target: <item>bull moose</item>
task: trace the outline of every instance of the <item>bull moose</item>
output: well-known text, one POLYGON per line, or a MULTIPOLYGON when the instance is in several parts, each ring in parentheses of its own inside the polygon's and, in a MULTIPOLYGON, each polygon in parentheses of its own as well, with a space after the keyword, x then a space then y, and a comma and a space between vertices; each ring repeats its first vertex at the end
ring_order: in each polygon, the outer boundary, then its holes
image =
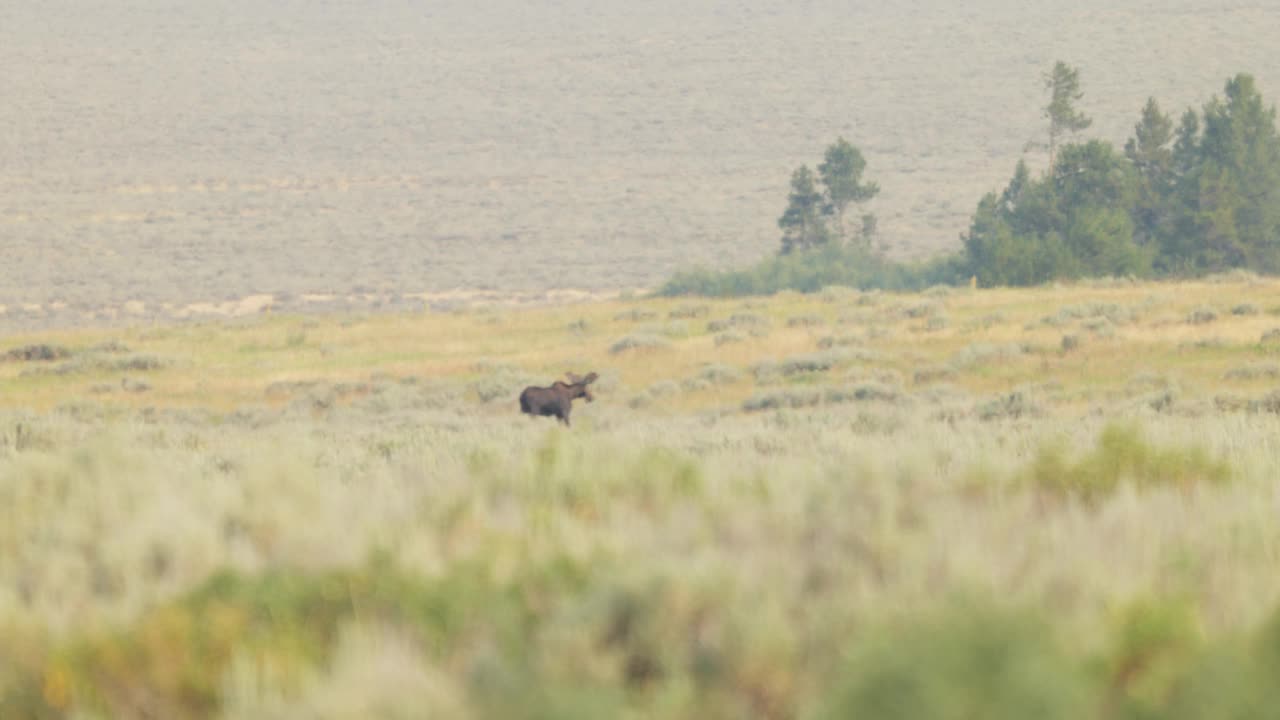
POLYGON ((570 423, 571 401, 582 396, 588 402, 593 402, 593 397, 588 386, 598 378, 597 373, 592 372, 585 376, 579 376, 572 373, 566 373, 569 383, 557 380, 549 387, 530 386, 524 389, 520 396, 521 412, 533 416, 555 416, 568 427, 570 423))

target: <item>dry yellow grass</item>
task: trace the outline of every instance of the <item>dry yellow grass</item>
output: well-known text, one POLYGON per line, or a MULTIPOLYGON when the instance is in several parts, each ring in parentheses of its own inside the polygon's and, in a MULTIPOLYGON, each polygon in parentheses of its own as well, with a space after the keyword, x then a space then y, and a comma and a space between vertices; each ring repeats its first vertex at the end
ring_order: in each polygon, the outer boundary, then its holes
POLYGON ((1139 373, 1169 374, 1183 391, 1207 396, 1224 387, 1224 372, 1271 356, 1261 336, 1280 325, 1280 281, 1249 278, 1228 282, 1143 283, 1009 290, 953 290, 925 295, 781 295, 767 299, 613 301, 527 309, 482 307, 466 311, 321 317, 267 315, 230 321, 131 329, 51 331, 8 337, 7 346, 50 343, 83 355, 111 340, 128 348, 118 357, 148 356, 160 360, 160 368, 134 372, 66 361, 0 364, 0 388, 7 406, 43 410, 85 398, 96 387, 95 399, 110 407, 204 407, 222 412, 262 402, 268 386, 292 382, 360 383, 378 376, 423 378, 462 384, 505 366, 549 383, 566 371, 606 370, 618 385, 602 401, 615 404, 659 381, 688 379, 709 363, 743 370, 743 381, 683 395, 667 403, 682 413, 734 405, 752 392, 751 369, 758 364, 819 352, 822 338, 848 339, 875 359, 844 363, 834 376, 893 372, 908 385, 917 369, 952 366, 947 381, 974 394, 1004 393, 1024 383, 1058 383, 1065 393, 1116 391, 1139 373), (739 328, 740 341, 718 345, 708 324, 738 316, 754 317, 760 328, 739 328), (610 352, 614 342, 635 333, 663 338, 663 347, 610 352), (695 303, 706 308, 698 317, 671 319, 671 312, 695 303), (135 378, 151 385, 145 392, 108 391, 135 378), (1217 317, 1195 324, 1191 314, 1208 307, 1217 317), (1078 349, 1061 350, 1066 335, 1078 336, 1078 349), (1005 354, 993 361, 981 357, 985 351, 1005 354), (1249 306, 1248 314, 1232 314, 1237 306, 1249 306), (805 318, 805 324, 787 325, 795 317, 805 318), (1001 351, 1015 345, 1024 352, 1001 351))

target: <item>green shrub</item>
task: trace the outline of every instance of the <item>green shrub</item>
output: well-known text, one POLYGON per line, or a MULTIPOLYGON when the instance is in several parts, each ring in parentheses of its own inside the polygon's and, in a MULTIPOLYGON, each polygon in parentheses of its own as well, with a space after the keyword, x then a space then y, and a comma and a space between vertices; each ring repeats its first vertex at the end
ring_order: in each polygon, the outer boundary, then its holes
POLYGON ((1033 614, 997 609, 983 604, 959 603, 943 611, 880 628, 853 647, 852 654, 813 719, 873 718, 877 720, 1002 720, 1053 719, 1072 720, 1089 717, 1094 693, 1089 680, 1055 640, 1046 622, 1033 614))
POLYGON ((970 332, 989 329, 993 327, 1007 322, 1007 318, 1003 312, 990 313, 969 321, 964 324, 964 330, 970 332))
POLYGON ((1204 324, 1214 322, 1217 318, 1217 313, 1213 308, 1206 306, 1201 306, 1192 310, 1188 315, 1186 320, 1188 324, 1204 324))
POLYGON ((1087 502, 1096 502, 1110 495, 1124 482, 1130 482, 1139 488, 1160 487, 1186 488, 1202 482, 1221 483, 1231 479, 1231 468, 1225 461, 1212 458, 1204 448, 1198 446, 1162 449, 1154 447, 1147 442, 1138 427, 1133 425, 1111 424, 1104 429, 1094 450, 1072 462, 1062 444, 1050 443, 1042 446, 1026 472, 1026 481, 1036 489, 1053 494, 1079 497, 1087 502))
POLYGON ((712 387, 712 383, 702 378, 694 377, 682 380, 680 384, 680 389, 685 392, 699 392, 707 390, 712 387))
POLYGON ((49 361, 68 358, 72 355, 71 351, 65 347, 46 344, 34 344, 13 348, 7 351, 0 358, 4 360, 25 362, 40 361, 49 361))
POLYGON ((1280 414, 1280 390, 1273 390, 1256 399, 1247 401, 1246 407, 1250 412, 1263 413, 1280 414))
POLYGON ((488 403, 496 401, 515 401, 524 387, 540 383, 539 379, 524 372, 512 370, 504 370, 477 379, 469 384, 469 388, 481 403, 488 403))
POLYGON ((1280 376, 1280 365, 1273 363, 1262 363, 1236 367, 1229 370, 1223 375, 1224 379, 1246 381, 1262 379, 1274 380, 1280 376))
POLYGON ((865 341, 863 337, 859 335, 839 335, 835 336, 829 336, 821 338, 818 343, 819 348, 828 349, 835 347, 842 347, 863 345, 865 341))
POLYGON ((614 316, 614 320, 621 321, 642 322, 657 319, 657 313, 652 311, 639 308, 633 308, 619 313, 614 316))
POLYGON ((1274 614, 1271 620, 1248 637, 1226 639, 1202 650, 1189 660, 1178 659, 1171 678, 1160 683, 1160 693, 1143 700, 1136 710, 1126 715, 1137 720, 1156 718, 1174 720, 1217 720, 1221 718, 1276 718, 1280 705, 1280 651, 1280 614, 1274 614))
POLYGON ((902 394, 896 387, 889 384, 872 381, 868 381, 847 387, 837 388, 827 388, 823 395, 824 401, 829 404, 834 404, 852 402, 865 402, 874 401, 894 403, 904 400, 902 394))
POLYGON ((618 354, 626 352, 640 352, 661 350, 669 348, 672 343, 663 337, 649 334, 635 333, 623 337, 612 344, 609 350, 610 354, 618 354))
POLYGON ((985 421, 989 421, 1039 416, 1043 411, 1039 405, 1026 392, 1019 390, 981 403, 974 409, 978 418, 985 421))
POLYGON ((653 398, 660 398, 673 396, 679 394, 681 388, 680 384, 672 380, 667 379, 654 382, 647 388, 646 393, 653 398))
POLYGON ((931 365, 915 369, 912 375, 912 380, 913 384, 920 385, 955 379, 956 375, 955 370, 947 366, 931 365))
POLYGON ((856 353, 846 351, 842 349, 830 349, 817 352, 793 356, 784 359, 780 365, 780 371, 787 376, 799 374, 823 372, 856 359, 856 353))
POLYGON ((677 338, 687 338, 690 334, 689 324, 683 320, 669 320, 662 329, 662 334, 668 337, 677 338))
POLYGON ((676 307, 671 310, 668 315, 670 319, 698 319, 706 317, 710 312, 710 306, 705 304, 685 304, 676 307))
POLYGON ((711 384, 731 384, 736 382, 741 379, 742 375, 741 371, 734 367, 722 364, 711 364, 700 369, 695 376, 696 378, 707 382, 711 384))
POLYGON ((714 337, 714 344, 718 347, 723 345, 744 342, 746 339, 742 334, 732 330, 717 333, 714 337))
POLYGON ((757 393, 743 402, 743 410, 749 412, 773 409, 814 407, 823 400, 823 393, 815 388, 788 388, 769 392, 757 393))
POLYGON ((787 328, 793 328, 816 327, 824 325, 827 321, 819 315, 815 314, 806 314, 789 317, 786 322, 787 328))
POLYGON ((941 307, 937 302, 929 301, 923 301, 910 305, 903 310, 903 314, 907 317, 912 319, 927 318, 937 315, 940 311, 941 307))
POLYGON ((677 273, 656 292, 662 296, 700 295, 713 297, 757 295, 769 295, 785 290, 813 293, 838 286, 862 289, 917 290, 942 283, 953 284, 968 277, 962 270, 957 256, 940 257, 921 263, 910 264, 891 261, 861 246, 851 245, 846 247, 833 246, 767 258, 750 268, 736 271, 718 272, 702 269, 677 273))
POLYGON ((1040 323, 1056 327, 1061 327, 1075 321, 1104 319, 1112 324, 1119 325, 1129 324, 1135 320, 1135 313, 1131 308, 1113 303, 1092 302, 1065 306, 1059 309, 1055 314, 1043 317, 1040 323))
MULTIPOLYGON (((537 655, 530 652, 546 597, 574 598, 583 590, 584 567, 562 558, 523 567, 514 577, 501 582, 485 564, 457 564, 441 576, 429 579, 409 575, 387 559, 374 558, 361 569, 310 574, 296 571, 270 571, 254 576, 223 571, 184 597, 151 610, 127 628, 78 636, 60 650, 27 648, 19 686, 9 668, 0 666, 0 706, 6 718, 77 716, 195 718, 216 716, 223 700, 223 679, 236 656, 251 656, 273 682, 289 688, 326 663, 339 646, 340 631, 353 620, 394 630, 431 655, 448 656, 464 641, 493 646, 496 656, 469 679, 472 704, 510 718, 537 688, 556 688, 538 701, 555 706, 564 689, 543 681, 537 655), (37 682, 30 659, 45 657, 37 682)), ((544 716, 555 717, 552 708, 534 704, 544 716)))
POLYGON ((1176 684, 1188 671, 1203 643, 1195 610, 1189 603, 1169 598, 1150 598, 1133 602, 1122 608, 1111 628, 1102 664, 1105 683, 1111 696, 1108 701, 1117 716, 1129 718, 1162 718, 1176 684))
POLYGON ((1015 358, 1024 354, 1027 350, 1023 345, 1012 343, 997 344, 989 343, 974 343, 963 348, 954 355, 950 362, 953 367, 961 369, 982 365, 995 361, 1003 361, 1015 358))

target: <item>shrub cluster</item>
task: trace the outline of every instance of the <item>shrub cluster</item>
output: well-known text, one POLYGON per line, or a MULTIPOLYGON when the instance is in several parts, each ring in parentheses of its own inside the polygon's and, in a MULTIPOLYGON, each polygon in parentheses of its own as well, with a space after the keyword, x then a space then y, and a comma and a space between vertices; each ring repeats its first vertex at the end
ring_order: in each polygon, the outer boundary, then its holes
POLYGON ((0 673, 0 711, 11 718, 117 717, 436 717, 587 718, 632 716, 729 717, 765 703, 770 717, 924 720, 1063 718, 1214 720, 1225 717, 1270 717, 1266 709, 1280 707, 1280 614, 1244 636, 1208 641, 1201 635, 1194 605, 1175 598, 1137 598, 1120 608, 1100 647, 1085 650, 1055 630, 1049 614, 974 595, 945 597, 907 618, 885 617, 819 636, 804 650, 805 666, 785 640, 799 629, 758 622, 752 613, 721 614, 729 594, 712 586, 679 590, 663 581, 628 581, 603 564, 562 558, 515 568, 503 578, 481 563, 461 564, 431 579, 409 573, 383 556, 353 570, 312 573, 276 570, 254 575, 226 572, 118 630, 81 635, 59 642, 34 631, 12 635, 0 673), (285 694, 261 689, 266 683, 294 688, 285 694), (356 672, 371 662, 378 672, 356 672))
POLYGON ((1157 448, 1148 443, 1137 426, 1113 424, 1104 429, 1094 450, 1073 460, 1059 443, 1042 446, 1025 473, 1025 481, 1038 490, 1052 494, 1075 496, 1087 502, 1096 502, 1112 493, 1125 481, 1140 488, 1157 487, 1188 488, 1198 483, 1221 483, 1231 479, 1231 467, 1223 460, 1214 458, 1202 447, 1157 448))

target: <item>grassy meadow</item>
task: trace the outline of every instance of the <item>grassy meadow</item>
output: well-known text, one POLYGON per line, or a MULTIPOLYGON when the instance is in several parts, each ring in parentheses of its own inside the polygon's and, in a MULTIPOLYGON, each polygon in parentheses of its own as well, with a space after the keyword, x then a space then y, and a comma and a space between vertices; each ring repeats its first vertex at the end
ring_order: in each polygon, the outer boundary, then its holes
POLYGON ((913 295, 828 291, 750 300, 634 299, 543 307, 312 317, 267 314, 215 322, 41 332, 5 338, 0 387, 0 718, 948 717, 1267 717, 1280 664, 1280 485, 1280 281, 1235 275, 1182 285, 1109 282, 1019 290, 938 289, 913 295), (516 397, 523 386, 595 369, 595 403, 575 402, 572 428, 518 415, 516 397))

